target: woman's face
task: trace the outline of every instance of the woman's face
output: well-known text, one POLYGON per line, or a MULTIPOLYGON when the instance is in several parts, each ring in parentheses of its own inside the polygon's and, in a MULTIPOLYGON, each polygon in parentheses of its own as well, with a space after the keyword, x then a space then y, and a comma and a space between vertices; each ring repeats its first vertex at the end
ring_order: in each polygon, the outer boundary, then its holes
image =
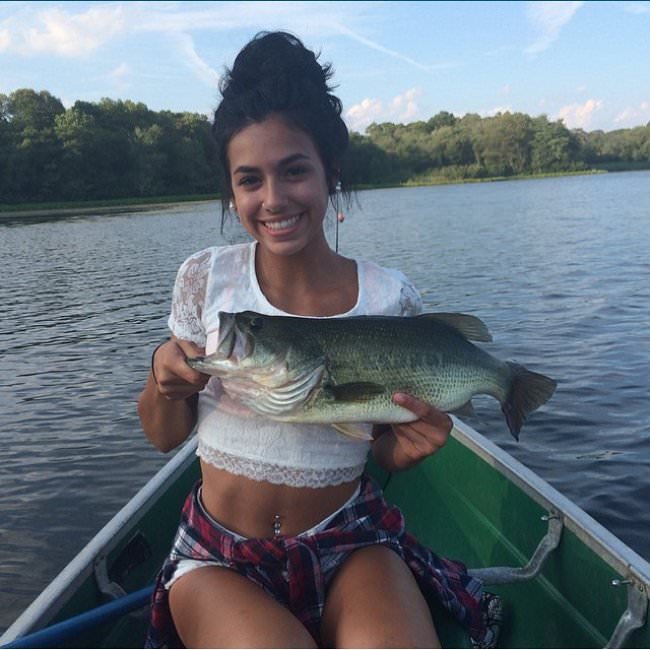
POLYGON ((252 237, 270 252, 282 255, 290 255, 303 251, 313 242, 324 241, 323 222, 328 202, 328 183, 321 158, 311 137, 302 130, 290 127, 280 115, 272 115, 262 122, 249 125, 232 137, 227 149, 234 206, 243 225, 252 237))

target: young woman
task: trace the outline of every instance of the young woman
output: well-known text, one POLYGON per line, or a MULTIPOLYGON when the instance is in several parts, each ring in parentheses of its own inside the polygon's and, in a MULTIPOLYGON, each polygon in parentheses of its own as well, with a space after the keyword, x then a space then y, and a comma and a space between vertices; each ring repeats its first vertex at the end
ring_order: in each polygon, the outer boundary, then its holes
POLYGON ((178 271, 169 323, 173 337, 154 351, 151 372, 138 404, 144 430, 155 446, 164 451, 177 447, 197 426, 202 479, 188 497, 175 543, 160 575, 154 599, 148 647, 434 647, 440 644, 422 590, 439 598, 469 629, 475 641, 487 648, 494 642, 479 584, 468 576, 461 564, 439 558, 405 533, 402 513, 386 504, 379 489, 363 472, 368 450, 390 472, 409 468, 444 445, 451 429, 450 417, 406 394, 395 394, 393 400, 414 413, 412 423, 377 428, 372 443, 351 439, 324 425, 292 425, 268 421, 248 411, 225 392, 219 380, 195 372, 185 362, 187 357, 215 351, 219 330, 218 312, 256 311, 265 314, 323 317, 377 314, 412 316, 421 310, 421 297, 403 274, 365 261, 345 258, 329 248, 322 223, 340 177, 340 165, 348 144, 348 132, 341 118, 341 105, 328 84, 331 73, 296 37, 280 32, 260 34, 242 49, 221 85, 223 98, 215 114, 213 130, 225 172, 224 198, 251 236, 251 244, 208 248, 189 257, 178 271))

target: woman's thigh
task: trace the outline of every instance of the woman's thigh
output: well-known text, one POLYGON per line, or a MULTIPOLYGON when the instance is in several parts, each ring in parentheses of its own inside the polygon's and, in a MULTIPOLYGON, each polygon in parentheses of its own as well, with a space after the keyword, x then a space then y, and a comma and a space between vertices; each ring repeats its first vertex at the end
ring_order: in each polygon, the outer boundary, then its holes
POLYGON ((428 606, 408 566, 394 551, 382 546, 372 546, 355 551, 339 569, 329 589, 322 622, 321 633, 326 647, 388 648, 393 647, 405 648, 409 647, 432 648, 440 645, 428 606))
POLYGON ((288 610, 248 579, 226 568, 216 567, 203 567, 189 572, 178 579, 170 589, 169 597, 170 607, 175 626, 186 647, 205 648, 209 647, 252 648, 315 648, 314 640, 303 625, 288 610))

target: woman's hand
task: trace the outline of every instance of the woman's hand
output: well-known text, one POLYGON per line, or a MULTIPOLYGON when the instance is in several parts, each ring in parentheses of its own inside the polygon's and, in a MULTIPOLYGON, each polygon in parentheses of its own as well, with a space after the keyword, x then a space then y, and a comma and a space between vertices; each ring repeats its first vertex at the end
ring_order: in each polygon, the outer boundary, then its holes
POLYGON ((435 453, 446 443, 453 426, 452 418, 447 414, 426 403, 407 394, 398 392, 393 395, 394 403, 414 413, 415 419, 411 422, 391 425, 386 429, 379 431, 379 435, 373 444, 373 455, 380 466, 389 471, 398 471, 412 467, 425 458, 435 453))
POLYGON ((143 430, 152 443, 161 451, 167 452, 177 447, 188 437, 196 425, 197 417, 198 393, 204 388, 210 377, 194 370, 187 365, 186 358, 203 354, 203 349, 191 342, 173 338, 158 347, 153 353, 151 367, 145 388, 141 393, 138 402, 138 412, 143 430))
POLYGON ((204 354, 204 349, 189 341, 173 338, 159 346, 153 355, 151 367, 153 376, 158 392, 169 400, 183 400, 200 391, 205 387, 210 377, 191 368, 186 362, 187 357, 200 356, 204 354))

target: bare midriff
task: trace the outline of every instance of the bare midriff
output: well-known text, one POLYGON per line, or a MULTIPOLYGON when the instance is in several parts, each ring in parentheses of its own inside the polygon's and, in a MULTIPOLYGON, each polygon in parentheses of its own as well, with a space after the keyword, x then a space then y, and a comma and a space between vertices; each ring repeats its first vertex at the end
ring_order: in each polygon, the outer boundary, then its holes
POLYGON ((277 531, 281 535, 295 535, 311 528, 322 521, 342 506, 351 497, 359 483, 358 479, 337 485, 314 488, 279 485, 264 481, 258 481, 223 471, 201 460, 203 482, 201 496, 203 505, 210 515, 228 529, 245 537, 272 537, 277 531))

